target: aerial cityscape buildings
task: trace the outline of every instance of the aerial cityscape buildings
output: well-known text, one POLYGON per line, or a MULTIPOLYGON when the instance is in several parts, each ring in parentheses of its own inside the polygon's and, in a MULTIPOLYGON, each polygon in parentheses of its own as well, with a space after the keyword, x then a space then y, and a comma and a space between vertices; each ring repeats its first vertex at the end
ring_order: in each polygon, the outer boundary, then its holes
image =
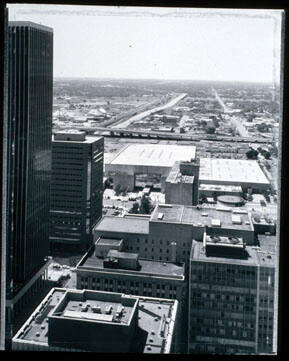
POLYGON ((53 30, 48 27, 30 22, 9 22, 8 79, 8 110, 7 171, 8 175, 7 184, 7 230, 6 285, 7 299, 6 303, 7 313, 7 333, 13 326, 13 316, 19 312, 24 304, 29 301, 41 286, 47 264, 46 260, 49 250, 49 222, 51 162, 51 147, 53 87, 53 30))
POLYGON ((7 119, 6 250, 5 322, 6 348, 17 351, 104 352, 168 354, 210 354, 227 355, 276 354, 277 348, 279 222, 278 217, 279 186, 277 178, 278 166, 280 111, 280 90, 268 84, 168 80, 60 79, 53 79, 53 38, 57 32, 48 26, 28 21, 10 21, 8 26, 7 67, 7 119))

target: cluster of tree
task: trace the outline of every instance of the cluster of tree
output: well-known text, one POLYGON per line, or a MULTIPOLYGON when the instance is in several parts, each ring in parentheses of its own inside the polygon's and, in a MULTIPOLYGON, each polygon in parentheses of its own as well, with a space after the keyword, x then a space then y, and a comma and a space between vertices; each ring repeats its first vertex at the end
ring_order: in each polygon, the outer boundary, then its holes
POLYGON ((250 150, 246 152, 247 159, 249 159, 256 160, 258 157, 259 152, 256 150, 252 148, 250 150))
POLYGON ((244 200, 249 201, 249 202, 253 200, 253 198, 252 194, 244 192, 243 191, 242 195, 241 195, 244 200))
POLYGON ((201 193, 199 196, 199 203, 201 204, 206 202, 207 198, 204 194, 201 193))
POLYGON ((205 129, 207 134, 214 134, 216 130, 216 127, 211 125, 207 126, 205 129))
POLYGON ((115 188, 115 192, 116 196, 120 195, 120 194, 124 196, 127 194, 127 190, 128 190, 126 186, 122 186, 119 184, 117 184, 115 188))
POLYGON ((108 189, 107 188, 111 189, 113 185, 113 179, 110 177, 106 179, 104 183, 104 189, 108 189))
POLYGON ((140 201, 140 203, 136 202, 133 203, 132 207, 129 211, 129 213, 134 214, 150 214, 154 208, 151 200, 149 196, 145 195, 143 195, 140 201))
POLYGON ((265 199, 269 204, 270 202, 270 194, 271 194, 270 190, 266 190, 264 192, 263 190, 263 194, 265 199))
POLYGON ((260 152, 259 153, 263 155, 265 159, 269 159, 271 158, 271 154, 268 150, 261 148, 263 147, 259 147, 256 149, 260 152))
POLYGON ((265 123, 261 123, 256 125, 258 126, 256 127, 258 131, 262 133, 267 132, 272 128, 267 124, 265 123))

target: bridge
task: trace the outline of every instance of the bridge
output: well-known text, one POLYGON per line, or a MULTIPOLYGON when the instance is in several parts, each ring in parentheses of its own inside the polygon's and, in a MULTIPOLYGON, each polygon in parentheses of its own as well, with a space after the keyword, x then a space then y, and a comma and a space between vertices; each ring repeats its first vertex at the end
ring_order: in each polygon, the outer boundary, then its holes
MULTIPOLYGON (((140 138, 154 139, 167 140, 176 140, 191 141, 198 142, 202 140, 221 142, 228 142, 249 143, 272 144, 273 140, 261 138, 247 137, 226 136, 222 136, 206 134, 198 135, 183 133, 166 132, 147 130, 140 130, 120 128, 116 129, 111 127, 95 127, 75 126, 72 128, 82 131, 84 131, 88 134, 96 134, 101 135, 105 137, 117 137, 140 138)), ((72 129, 67 127, 58 127, 53 130, 53 132, 68 129, 72 129)))

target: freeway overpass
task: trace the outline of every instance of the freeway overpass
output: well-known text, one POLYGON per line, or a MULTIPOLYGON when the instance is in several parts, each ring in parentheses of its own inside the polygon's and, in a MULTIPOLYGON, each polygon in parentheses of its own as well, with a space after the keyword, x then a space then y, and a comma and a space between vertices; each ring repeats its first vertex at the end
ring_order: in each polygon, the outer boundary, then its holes
POLYGON ((152 114, 162 110, 164 110, 173 106, 176 104, 188 94, 184 93, 183 93, 172 99, 167 103, 163 105, 158 106, 152 109, 147 110, 137 114, 126 120, 118 123, 118 124, 112 126, 112 127, 117 129, 129 126, 132 123, 139 120, 149 116, 152 114))
MULTIPOLYGON (((137 137, 142 138, 147 138, 169 140, 176 140, 193 141, 197 142, 201 140, 224 142, 252 143, 257 143, 264 144, 273 143, 273 141, 266 139, 250 137, 221 136, 215 135, 204 134, 200 135, 188 134, 185 133, 183 134, 171 132, 164 132, 148 130, 144 130, 126 129, 120 128, 118 129, 110 127, 96 127, 74 126, 73 129, 84 131, 88 134, 98 134, 107 137, 128 137, 133 138, 137 137)), ((53 132, 64 130, 67 129, 71 129, 71 127, 58 127, 53 130, 53 132)))

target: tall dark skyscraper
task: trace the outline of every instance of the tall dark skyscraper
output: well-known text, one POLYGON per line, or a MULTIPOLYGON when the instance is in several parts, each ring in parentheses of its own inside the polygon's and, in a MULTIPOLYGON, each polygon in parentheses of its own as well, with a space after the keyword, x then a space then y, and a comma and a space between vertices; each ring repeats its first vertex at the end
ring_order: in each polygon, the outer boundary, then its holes
POLYGON ((79 249, 87 249, 92 243, 92 232, 94 227, 102 216, 103 192, 103 163, 104 141, 103 137, 86 137, 84 132, 70 131, 55 133, 52 145, 52 165, 50 219, 50 242, 52 247, 61 245, 66 248, 72 246, 79 249))
POLYGON ((8 109, 7 170, 8 174, 7 187, 7 276, 6 280, 7 302, 7 316, 8 323, 12 323, 11 315, 17 313, 25 303, 27 298, 32 297, 40 286, 46 266, 45 258, 48 254, 49 246, 49 212, 51 161, 52 107, 53 95, 53 30, 48 27, 30 22, 9 22, 8 31, 8 109))

